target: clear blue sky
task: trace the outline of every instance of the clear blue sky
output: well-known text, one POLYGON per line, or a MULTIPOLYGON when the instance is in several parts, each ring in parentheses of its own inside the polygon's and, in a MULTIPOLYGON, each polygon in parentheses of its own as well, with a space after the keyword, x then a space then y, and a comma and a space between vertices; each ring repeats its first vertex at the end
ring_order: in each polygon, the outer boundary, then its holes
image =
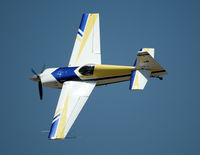
POLYGON ((4 155, 15 154, 26 154, 30 155, 41 154, 53 155, 58 154, 85 155, 120 154, 155 155, 200 155, 200 132, 199 71, 200 16, 200 2, 196 0, 170 0, 164 1, 158 0, 104 1, 86 0, 82 1, 28 0, 0 0, 0 51, 1 89, 0 118, 1 122, 0 129, 1 136, 0 149, 0 154, 4 155), (97 87, 93 92, 71 130, 70 135, 77 138, 63 140, 51 141, 47 139, 48 134, 39 131, 49 130, 59 95, 60 90, 44 88, 44 100, 40 102, 37 84, 29 80, 32 75, 30 70, 33 66, 39 73, 44 63, 49 67, 67 66, 69 60, 82 13, 96 12, 100 13, 101 39, 102 63, 107 64, 132 65, 136 57, 137 51, 143 47, 155 47, 155 57, 168 72, 163 81, 155 79, 150 79, 144 91, 136 92, 129 91, 129 82, 97 87))

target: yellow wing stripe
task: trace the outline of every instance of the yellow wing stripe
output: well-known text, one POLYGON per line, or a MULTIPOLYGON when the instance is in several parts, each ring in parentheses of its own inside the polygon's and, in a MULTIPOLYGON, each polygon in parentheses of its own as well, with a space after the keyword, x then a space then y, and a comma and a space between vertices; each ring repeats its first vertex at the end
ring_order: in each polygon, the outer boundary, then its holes
POLYGON ((91 33, 91 31, 94 26, 96 20, 98 16, 98 14, 90 14, 88 20, 84 34, 82 42, 80 47, 79 52, 77 56, 75 64, 76 64, 84 47, 86 42, 88 38, 90 33, 91 33))
POLYGON ((78 39, 81 43, 81 39, 77 34, 77 41, 78 39))
POLYGON ((59 110, 55 112, 54 117, 59 113, 60 113, 60 110, 59 110))
POLYGON ((64 139, 65 135, 66 122, 67 118, 67 111, 69 96, 69 89, 68 87, 66 99, 64 105, 61 115, 58 126, 56 134, 56 138, 64 139))

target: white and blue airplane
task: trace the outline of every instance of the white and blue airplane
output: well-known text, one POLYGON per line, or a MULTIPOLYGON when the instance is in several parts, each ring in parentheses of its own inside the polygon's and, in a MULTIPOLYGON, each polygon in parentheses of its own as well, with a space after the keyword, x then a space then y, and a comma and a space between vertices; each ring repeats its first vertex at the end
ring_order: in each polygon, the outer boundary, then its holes
POLYGON ((149 78, 159 78, 161 81, 162 79, 161 75, 166 75, 167 73, 159 64, 154 58, 154 48, 143 48, 138 52, 137 57, 133 66, 107 65, 101 64, 100 34, 99 18, 99 14, 83 14, 76 38, 75 43, 70 60, 68 67, 50 68, 46 69, 39 74, 37 74, 32 68, 32 71, 35 75, 30 79, 38 83, 40 95, 40 99, 42 99, 42 85, 53 88, 60 88, 61 91, 56 110, 53 119, 51 127, 48 138, 52 140, 55 139, 64 139, 69 131, 95 86, 115 83, 130 80, 129 90, 143 90, 149 78))

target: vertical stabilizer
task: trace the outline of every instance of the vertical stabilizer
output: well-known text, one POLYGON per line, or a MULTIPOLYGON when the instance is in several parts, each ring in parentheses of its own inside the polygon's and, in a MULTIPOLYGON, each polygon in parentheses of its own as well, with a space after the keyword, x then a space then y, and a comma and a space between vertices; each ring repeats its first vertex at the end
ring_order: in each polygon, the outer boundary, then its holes
POLYGON ((137 52, 139 53, 148 52, 154 59, 154 48, 142 48, 137 52))

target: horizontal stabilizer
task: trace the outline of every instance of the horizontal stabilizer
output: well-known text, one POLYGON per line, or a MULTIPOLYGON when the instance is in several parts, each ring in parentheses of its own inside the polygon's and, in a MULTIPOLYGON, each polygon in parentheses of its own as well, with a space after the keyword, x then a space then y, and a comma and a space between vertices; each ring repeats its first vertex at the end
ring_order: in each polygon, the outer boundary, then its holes
POLYGON ((150 77, 151 72, 150 71, 142 70, 136 70, 132 71, 130 83, 129 89, 132 90, 143 90, 147 82, 149 77, 150 77))

